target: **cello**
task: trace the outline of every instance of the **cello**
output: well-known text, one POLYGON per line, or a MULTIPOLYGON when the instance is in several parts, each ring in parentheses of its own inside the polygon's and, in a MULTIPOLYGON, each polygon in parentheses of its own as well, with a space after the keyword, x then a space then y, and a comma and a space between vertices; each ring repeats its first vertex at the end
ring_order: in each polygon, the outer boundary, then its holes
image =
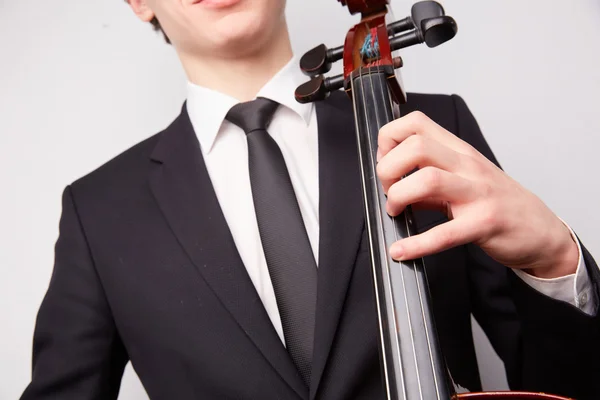
POLYGON ((394 52, 413 45, 424 43, 429 47, 435 47, 453 38, 457 32, 457 24, 436 1, 421 1, 413 5, 410 17, 387 23, 389 0, 337 0, 353 14, 361 13, 361 21, 348 32, 343 46, 329 49, 323 44, 306 53, 300 60, 301 70, 313 79, 297 88, 295 93, 297 101, 304 103, 323 100, 333 91, 343 89, 350 96, 353 105, 366 227, 378 317, 380 338, 379 344, 384 390, 388 400, 524 399, 565 400, 563 397, 540 393, 514 392, 496 392, 466 393, 454 383, 445 364, 436 332, 425 267, 422 259, 398 262, 389 257, 388 249, 391 244, 401 239, 417 234, 414 216, 409 205, 400 216, 392 217, 386 213, 386 196, 376 174, 377 156, 377 139, 380 128, 401 116, 401 105, 406 103, 406 94, 396 71, 403 66, 402 58, 394 56, 394 52), (343 74, 328 78, 323 75, 330 71, 333 63, 343 59, 343 74))

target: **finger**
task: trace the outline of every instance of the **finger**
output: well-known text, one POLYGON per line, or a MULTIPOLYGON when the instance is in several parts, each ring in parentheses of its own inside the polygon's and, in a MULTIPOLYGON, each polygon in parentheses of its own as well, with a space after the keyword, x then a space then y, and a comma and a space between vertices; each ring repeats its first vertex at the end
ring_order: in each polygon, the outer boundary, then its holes
POLYGON ((449 203, 450 202, 438 199, 428 198, 429 199, 422 200, 418 202, 411 204, 412 209, 416 211, 425 210, 438 211, 448 216, 449 214, 449 203))
POLYGON ((379 149, 381 156, 384 156, 400 143, 413 135, 418 135, 431 138, 452 149, 460 153, 473 156, 479 153, 476 149, 439 125, 421 112, 417 111, 406 115, 387 124, 380 129, 378 140, 379 149))
POLYGON ((425 232, 399 241, 390 246, 390 256, 394 259, 400 261, 416 259, 441 252, 448 249, 476 241, 482 227, 469 219, 455 219, 437 226, 425 232))
POLYGON ((417 168, 422 168, 431 166, 451 172, 456 172, 459 167, 461 154, 456 152, 434 140, 429 138, 417 135, 412 135, 398 145, 384 156, 377 165, 377 173, 385 192, 393 184, 401 178, 417 168))
POLYGON ((426 167, 393 184, 388 191, 386 210, 390 216, 395 216, 401 213, 408 205, 433 199, 452 203, 455 202, 464 202, 471 199, 473 190, 471 182, 455 174, 433 167, 426 167))

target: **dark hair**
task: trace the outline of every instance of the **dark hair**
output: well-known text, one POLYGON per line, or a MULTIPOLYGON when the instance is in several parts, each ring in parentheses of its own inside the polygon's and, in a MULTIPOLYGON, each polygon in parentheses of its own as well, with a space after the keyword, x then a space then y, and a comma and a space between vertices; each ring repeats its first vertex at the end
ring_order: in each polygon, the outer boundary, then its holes
MULTIPOLYGON (((159 21, 155 16, 150 22, 153 27, 155 31, 160 31, 164 37, 165 41, 170 44, 171 43, 170 40, 162 28, 159 21)), ((124 0, 128 3, 130 2, 128 0, 124 0)))
POLYGON ((156 17, 154 17, 150 22, 152 25, 155 31, 160 31, 162 34, 166 42, 170 44, 171 43, 170 40, 162 28, 160 24, 160 23, 156 17))

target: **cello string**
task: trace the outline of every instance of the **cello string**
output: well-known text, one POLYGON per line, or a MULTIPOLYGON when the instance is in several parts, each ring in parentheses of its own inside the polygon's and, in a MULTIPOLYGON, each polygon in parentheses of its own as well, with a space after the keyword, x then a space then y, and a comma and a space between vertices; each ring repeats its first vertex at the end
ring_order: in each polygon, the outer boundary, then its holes
MULTIPOLYGON (((421 382, 421 375, 419 367, 419 362, 417 356, 417 351, 410 309, 406 287, 406 278, 404 275, 404 267, 399 262, 401 281, 402 279, 402 290, 404 297, 404 302, 406 309, 407 320, 413 358, 417 380, 417 385, 419 389, 419 398, 423 400, 423 390, 421 382)), ((375 83, 373 80, 373 73, 369 70, 369 77, 371 84, 371 91, 373 100, 374 100, 376 109, 375 114, 375 118, 377 122, 377 131, 382 128, 382 121, 380 120, 378 110, 381 109, 385 111, 385 96, 384 89, 380 79, 377 79, 377 95, 375 92, 375 83), (378 95, 381 101, 378 105, 378 95)), ((398 240, 398 233, 396 223, 396 219, 392 216, 392 223, 395 239, 398 240)), ((378 78, 381 78, 381 74, 384 73, 379 62, 375 63, 378 78)), ((372 35, 376 37, 372 39, 372 43, 378 43, 377 30, 373 28, 372 35)), ((371 137, 368 143, 372 146, 373 141, 371 137)), ((375 153, 371 147, 371 158, 375 153)), ((379 52, 377 60, 381 60, 381 55, 379 52)), ((375 164, 372 170, 376 170, 375 164)), ((390 256, 386 256, 387 261, 390 256)), ((371 135, 370 129, 368 134, 371 135)), ((373 49, 379 51, 380 49, 373 49)), ((383 214, 380 212, 380 216, 383 214)))
MULTIPOLYGON (((422 270, 421 272, 422 280, 419 279, 419 275, 417 272, 417 261, 413 259, 413 266, 415 273, 423 323, 424 325, 426 341, 428 349, 431 371, 433 376, 437 399, 440 400, 442 395, 441 393, 438 372, 440 372, 436 365, 432 348, 431 336, 429 326, 427 323, 424 301, 429 302, 429 307, 431 307, 430 301, 427 290, 428 286, 424 260, 423 259, 420 266, 422 270), (424 285, 422 290, 423 283, 424 285)), ((407 237, 411 237, 411 233, 409 229, 409 219, 404 212, 404 219, 406 226, 407 237)), ((433 313, 429 311, 428 316, 432 327, 434 326, 433 313)), ((388 16, 390 16, 392 20, 395 20, 391 7, 388 7, 388 16)), ((393 104, 391 97, 391 91, 387 90, 388 93, 390 104, 393 104)), ((394 230, 397 235, 397 228, 394 216, 394 230)), ((412 207, 408 205, 407 209, 412 213, 412 207)), ((400 116, 400 108, 398 108, 398 116, 400 116)), ((433 332, 434 338, 435 341, 435 332, 433 332)), ((414 215, 412 223, 414 224, 414 215)))
MULTIPOLYGON (((430 336, 423 299, 424 292, 419 275, 417 260, 412 260, 413 271, 414 271, 418 294, 418 298, 421 315, 421 319, 425 332, 425 338, 427 345, 427 349, 432 376, 433 377, 436 394, 437 399, 441 399, 438 378, 436 371, 433 355, 430 336)), ((406 233, 407 237, 411 237, 411 231, 409 225, 408 213, 412 212, 410 205, 406 207, 406 209, 402 216, 392 217, 396 242, 398 239, 398 227, 396 223, 399 217, 403 221, 406 228, 406 233)), ((387 92, 391 104, 393 104, 391 97, 391 93, 388 89, 387 92)), ((424 276, 425 272, 423 263, 421 272, 424 276)), ((401 263, 400 269, 404 271, 403 263, 401 263)), ((419 370, 417 361, 415 357, 415 363, 417 363, 417 371, 419 370)), ((420 382, 419 372, 417 372, 419 382, 420 382)), ((412 329, 410 334, 413 335, 412 329)), ((421 389, 421 385, 419 385, 420 391, 421 389)), ((384 89, 382 87, 382 94, 384 89)), ((421 398, 423 395, 421 392, 421 398)))
MULTIPOLYGON (((428 321, 427 315, 426 315, 424 302, 430 300, 425 298, 427 295, 426 289, 422 287, 424 282, 426 282, 426 274, 424 262, 421 258, 420 270, 417 260, 412 260, 413 268, 417 287, 419 304, 421 313, 421 318, 425 332, 425 339, 427 346, 427 350, 429 358, 429 362, 434 383, 437 399, 441 399, 441 393, 439 385, 440 384, 432 348, 431 336, 428 321), (420 279, 419 273, 420 274, 422 279, 420 279)), ((406 213, 412 213, 412 208, 409 204, 403 214, 403 219, 406 229, 407 237, 411 237, 411 231, 409 225, 409 219, 406 213)), ((396 217, 394 217, 394 231, 397 233, 396 217)), ((432 313, 429 313, 429 319, 433 324, 433 317, 432 313)), ((393 104, 391 98, 391 93, 388 89, 388 96, 390 96, 390 104, 393 104)), ((414 222, 414 215, 413 217, 413 224, 414 222)))
MULTIPOLYGON (((418 294, 419 307, 421 312, 421 319, 425 332, 425 339, 427 346, 427 351, 429 358, 429 366, 431 369, 437 399, 441 399, 441 394, 439 386, 439 381, 435 362, 432 349, 431 337, 429 329, 428 320, 425 311, 424 301, 425 291, 422 287, 422 279, 420 279, 419 273, 426 279, 424 266, 424 262, 422 261, 420 268, 416 260, 412 260, 412 263, 418 294)), ((406 213, 412 213, 412 208, 409 204, 402 216, 402 220, 404 223, 406 230, 407 237, 412 236, 409 224, 409 219, 406 213)), ((394 223, 394 230, 396 234, 396 240, 398 240, 396 222, 399 217, 393 217, 394 223)), ((391 103, 391 94, 388 89, 388 96, 390 96, 390 105, 391 103)), ((433 318, 431 314, 428 317, 433 318)))
MULTIPOLYGON (((427 349, 431 371, 434 383, 437 399, 441 399, 439 384, 432 348, 430 335, 427 317, 425 313, 424 300, 424 291, 422 287, 422 282, 419 275, 417 260, 412 260, 412 264, 418 293, 418 298, 421 315, 421 319, 425 332, 425 340, 427 344, 427 349)), ((405 224, 407 237, 411 237, 411 231, 409 225, 409 219, 406 213, 411 213, 412 209, 410 205, 408 205, 403 213, 401 219, 405 224)), ((396 236, 396 242, 398 239, 398 234, 396 221, 401 217, 393 217, 394 232, 396 236)), ((424 262, 421 265, 422 272, 420 271, 423 277, 425 277, 424 262)), ((393 104, 391 97, 391 93, 388 89, 387 93, 391 104, 393 104)), ((404 269, 401 262, 401 270, 404 269)), ((433 317, 430 313, 430 318, 434 318, 433 317)))
MULTIPOLYGON (((435 386, 437 398, 439 399, 441 398, 439 385, 437 373, 435 366, 432 349, 431 345, 430 334, 425 313, 423 302, 423 292, 421 288, 421 282, 418 275, 417 268, 417 264, 416 260, 413 260, 413 265, 416 277, 417 287, 419 294, 419 300, 421 308, 427 344, 428 348, 429 358, 431 364, 431 368, 435 386)), ((422 273, 424 277, 425 275, 424 262, 422 265, 422 273)), ((406 226, 408 231, 408 221, 405 217, 406 226)), ((431 314, 429 318, 434 318, 431 314)))
MULTIPOLYGON (((374 161, 374 154, 372 146, 372 139, 371 128, 366 108, 366 94, 364 88, 363 68, 361 63, 358 76, 362 97, 362 105, 363 117, 365 121, 368 150, 368 155, 367 159, 370 164, 370 168, 371 176, 376 179, 375 176, 376 167, 374 161)), ((400 352, 400 345, 397 333, 393 337, 397 351, 397 355, 396 359, 400 362, 399 370, 403 393, 405 398, 407 398, 407 389, 404 374, 404 370, 403 361, 400 352)), ((376 215, 380 227, 383 227, 383 222, 381 206, 379 199, 380 197, 378 185, 374 184, 374 189, 376 197, 375 206, 377 210, 376 215)), ((385 288, 388 292, 388 297, 391 301, 393 324, 394 330, 398 325, 393 293, 390 284, 389 288, 385 288)), ((383 258, 385 265, 381 265, 385 268, 385 273, 391 283, 389 260, 387 256, 383 258)), ((385 243, 385 239, 382 228, 378 233, 380 237, 380 243, 385 243)))
MULTIPOLYGON (((431 371, 436 392, 436 397, 440 400, 440 391, 431 346, 429 331, 423 303, 423 292, 417 269, 417 261, 413 260, 413 266, 419 299, 418 297, 421 314, 421 319, 425 332, 431 371)), ((374 87, 372 75, 370 75, 373 95, 377 108, 381 108, 386 111, 392 111, 385 108, 385 95, 387 94, 390 106, 393 104, 390 89, 386 90, 379 80, 378 83, 379 94, 381 95, 381 103, 377 105, 377 97, 374 92, 374 87)), ((416 368, 417 379, 419 386, 419 390, 420 398, 423 399, 420 371, 419 364, 416 354, 414 332, 412 329, 411 314, 408 314, 413 351, 413 355, 416 368)), ((392 223, 396 242, 399 237, 398 233, 397 218, 401 218, 405 222, 407 238, 411 236, 409 227, 407 214, 404 212, 402 217, 392 217, 392 223)), ((404 277, 404 267, 401 262, 400 271, 402 276, 405 299, 408 312, 408 299, 404 277)), ((381 63, 377 63, 377 76, 380 77, 385 73, 381 67, 381 63)), ((379 115, 376 111, 377 124, 380 129, 383 123, 379 120, 379 115)), ((386 112, 389 122, 393 120, 393 111, 391 116, 386 112)), ((379 40, 372 40, 372 43, 377 43, 379 40)), ((377 51, 380 49, 373 49, 377 51)))
MULTIPOLYGON (((387 396, 388 400, 392 399, 389 373, 388 360, 386 352, 387 348, 386 347, 383 328, 383 319, 381 318, 382 312, 380 304, 379 291, 378 283, 376 277, 377 273, 376 271, 375 252, 373 246, 373 230, 370 219, 367 217, 365 221, 369 238, 369 242, 371 259, 371 265, 373 269, 375 294, 376 298, 377 311, 380 316, 378 319, 380 331, 380 336, 382 353, 382 360, 384 372, 387 396)), ((355 119, 355 127, 357 134, 360 134, 361 128, 358 119, 358 111, 356 91, 353 77, 351 74, 349 78, 351 87, 355 119)), ((363 187, 366 188, 365 173, 363 162, 363 151, 360 138, 357 142, 357 147, 360 161, 359 165, 361 169, 361 178, 363 187)), ((368 198, 367 191, 364 189, 363 194, 364 205, 368 204, 368 198)))
MULTIPOLYGON (((363 69, 361 64, 360 75, 360 81, 362 90, 364 115, 367 127, 367 134, 369 150, 369 158, 371 170, 376 180, 376 165, 375 152, 373 148, 373 134, 369 122, 369 118, 366 111, 366 104, 367 104, 363 81, 363 69)), ((394 322, 394 333, 399 328, 397 319, 396 306, 392 287, 391 268, 389 262, 389 257, 387 254, 387 244, 385 250, 386 255, 384 259, 387 277, 390 283, 389 290, 389 297, 391 300, 391 305, 394 322)), ((407 386, 405 380, 404 367, 404 360, 401 355, 401 349, 397 332, 393 337, 397 345, 397 358, 400 364, 399 368, 404 396, 407 399, 407 386)), ((379 188, 377 182, 374 186, 376 197, 377 216, 379 220, 379 225, 382 231, 380 233, 381 239, 381 243, 386 243, 383 228, 384 224, 381 206, 379 188)), ((372 98, 377 103, 377 96, 375 95, 372 68, 367 71, 370 82, 372 98)), ((401 272, 407 315, 410 315, 407 302, 405 281, 402 270, 401 272)), ((408 321, 411 334, 411 344, 416 364, 416 354, 412 329, 409 317, 408 321)), ((376 117, 377 133, 381 127, 381 123, 376 109, 375 115, 376 117)), ((417 376, 419 383, 419 390, 421 393, 421 388, 420 379, 417 367, 417 376)), ((372 43, 375 42, 376 37, 371 36, 372 43)), ((380 86, 380 92, 384 91, 380 86)), ((379 66, 377 70, 379 74, 379 66)), ((420 397, 422 398, 422 392, 420 397)))

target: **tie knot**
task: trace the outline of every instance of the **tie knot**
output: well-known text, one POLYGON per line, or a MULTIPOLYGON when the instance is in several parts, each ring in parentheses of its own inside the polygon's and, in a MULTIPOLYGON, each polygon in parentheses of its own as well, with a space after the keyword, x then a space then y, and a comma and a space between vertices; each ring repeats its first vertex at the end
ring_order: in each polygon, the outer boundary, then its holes
POLYGON ((269 99, 259 97, 252 101, 238 104, 231 108, 226 117, 226 119, 240 128, 247 134, 256 130, 266 130, 279 104, 269 99))

